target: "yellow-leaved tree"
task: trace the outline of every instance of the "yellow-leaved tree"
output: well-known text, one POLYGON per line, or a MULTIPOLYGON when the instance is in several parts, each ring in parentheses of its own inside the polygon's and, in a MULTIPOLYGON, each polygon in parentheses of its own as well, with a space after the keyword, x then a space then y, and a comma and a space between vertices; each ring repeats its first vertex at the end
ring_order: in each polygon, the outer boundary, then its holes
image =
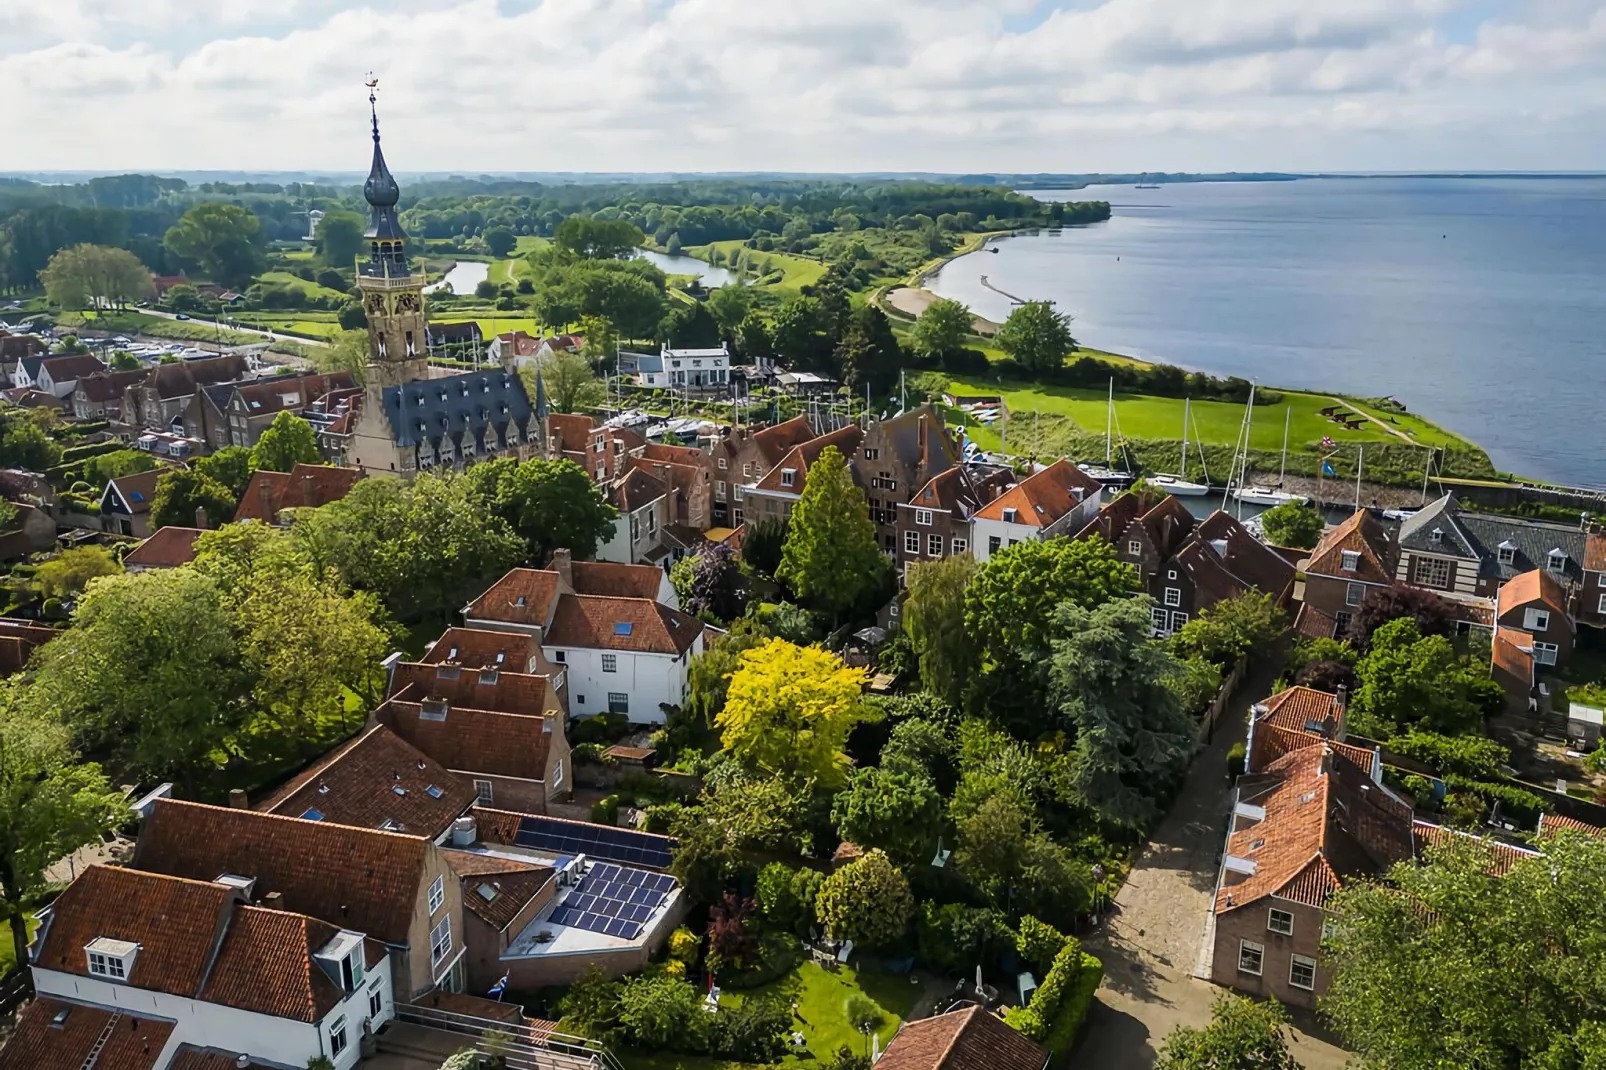
POLYGON ((835 787, 845 782, 848 759, 842 751, 854 725, 875 715, 861 700, 866 671, 846 666, 837 656, 817 646, 802 647, 779 639, 772 639, 760 646, 743 652, 731 680, 724 709, 716 717, 725 750, 761 771, 792 778, 813 778, 821 785, 835 787))

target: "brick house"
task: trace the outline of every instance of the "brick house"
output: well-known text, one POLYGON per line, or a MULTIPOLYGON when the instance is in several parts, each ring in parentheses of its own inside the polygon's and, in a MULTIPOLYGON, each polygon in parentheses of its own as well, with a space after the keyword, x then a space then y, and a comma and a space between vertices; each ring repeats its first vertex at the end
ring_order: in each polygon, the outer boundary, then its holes
POLYGON ((1216 604, 1253 590, 1268 595, 1281 606, 1291 598, 1296 576, 1295 568, 1254 536, 1232 516, 1219 509, 1189 532, 1154 572, 1145 576, 1145 587, 1155 602, 1152 612, 1157 633, 1172 634, 1198 614, 1216 604))
POLYGON ((854 453, 844 449, 857 483, 864 490, 879 544, 888 555, 896 557, 901 549, 898 506, 910 502, 936 475, 960 464, 960 453, 937 410, 929 403, 889 418, 870 420, 854 453))
POLYGON ((908 565, 923 561, 937 560, 950 555, 969 554, 973 517, 992 495, 998 493, 1009 477, 1008 470, 987 471, 978 482, 965 466, 954 466, 934 476, 913 494, 909 502, 896 504, 896 557, 901 575, 908 565))
POLYGON ((343 499, 364 473, 357 469, 297 463, 289 474, 260 469, 254 471, 240 499, 233 519, 237 521, 256 520, 280 526, 288 526, 287 511, 304 508, 315 508, 343 499))
POLYGON ((302 914, 363 933, 389 948, 392 982, 398 1000, 406 1002, 434 988, 462 989, 461 905, 458 884, 436 845, 416 836, 163 798, 155 801, 141 831, 132 864, 135 869, 210 882, 222 874, 237 874, 253 881, 253 902, 302 914))
POLYGON ((1534 690, 1541 674, 1562 672, 1571 661, 1576 628, 1569 610, 1569 596, 1559 580, 1550 572, 1535 569, 1511 579, 1500 588, 1496 600, 1494 634, 1491 651, 1491 676, 1507 693, 1507 712, 1523 714, 1535 705, 1534 690))
POLYGON ((627 471, 630 465, 630 452, 646 444, 646 439, 632 428, 604 426, 591 428, 587 435, 587 456, 582 465, 592 477, 596 484, 605 485, 615 481, 627 471))
POLYGON ((105 419, 114 423, 122 423, 124 400, 127 390, 141 382, 149 373, 149 369, 99 372, 83 376, 76 381, 72 395, 72 410, 75 417, 82 420, 105 419))
POLYGON ((27 664, 34 650, 62 634, 59 630, 28 621, 11 618, 0 617, 0 679, 21 671, 27 664))
POLYGON ((124 422, 132 427, 162 430, 197 439, 202 437, 200 419, 186 420, 190 403, 197 391, 206 386, 238 381, 249 373, 244 356, 233 354, 210 358, 157 365, 140 381, 126 388, 122 408, 124 422))
POLYGON ((746 519, 743 498, 744 488, 760 480, 781 461, 792 448, 817 437, 808 418, 799 416, 778 424, 756 430, 744 427, 732 428, 710 451, 714 472, 715 486, 712 509, 712 524, 738 528, 746 519))
POLYGON ((554 413, 548 415, 548 429, 549 439, 548 456, 553 459, 568 460, 587 470, 587 450, 595 429, 591 417, 582 414, 554 413))
POLYGON ((1148 588, 1198 524, 1192 514, 1178 498, 1167 494, 1139 493, 1121 495, 1100 510, 1097 516, 1078 533, 1078 537, 1097 533, 1110 542, 1119 559, 1135 568, 1144 587, 1148 588))
POLYGON ((465 974, 467 991, 486 992, 511 971, 503 961, 517 937, 546 910, 559 891, 558 870, 534 861, 460 850, 447 850, 442 852, 459 882, 464 911, 465 974))
POLYGON ((1582 581, 1579 590, 1577 616, 1578 622, 1598 628, 1606 627, 1606 533, 1591 531, 1586 536, 1585 552, 1582 567, 1582 581))
MULTIPOLYGON (((866 435, 857 425, 850 425, 814 438, 789 450, 762 478, 744 486, 742 491, 747 521, 787 520, 806 486, 809 469, 827 447, 834 447, 851 461, 866 435)), ((878 532, 885 526, 890 531, 894 529, 895 517, 889 517, 887 524, 878 526, 878 532)))
POLYGON ((903 1023, 876 1065, 881 1070, 1047 1070, 1051 1056, 1046 1050, 984 1008, 972 1005, 963 1009, 903 1023))
POLYGON ((601 561, 625 564, 659 563, 668 555, 665 533, 671 522, 671 489, 667 481, 642 468, 627 467, 619 478, 606 485, 605 496, 618 512, 612 536, 597 547, 596 558, 601 561))
POLYGON ((303 372, 243 382, 229 382, 202 387, 190 399, 183 416, 186 427, 197 427, 199 436, 212 451, 230 446, 252 447, 281 411, 301 415, 333 391, 355 391, 356 383, 350 372, 329 373, 303 372))
POLYGON ((701 533, 714 525, 713 512, 715 458, 711 453, 692 447, 655 443, 648 443, 631 451, 635 466, 642 467, 668 482, 672 491, 671 524, 701 533))
POLYGON ((978 562, 985 563, 998 551, 1020 542, 1037 541, 1078 532, 1098 513, 1104 487, 1068 460, 1061 459, 1007 488, 976 512, 973 518, 971 548, 978 562))
POLYGON ((1399 560, 1399 549, 1372 513, 1363 509, 1355 512, 1349 519, 1325 532, 1302 568, 1306 578, 1302 601, 1318 614, 1333 622, 1332 636, 1342 638, 1353 616, 1371 591, 1394 587, 1399 560))

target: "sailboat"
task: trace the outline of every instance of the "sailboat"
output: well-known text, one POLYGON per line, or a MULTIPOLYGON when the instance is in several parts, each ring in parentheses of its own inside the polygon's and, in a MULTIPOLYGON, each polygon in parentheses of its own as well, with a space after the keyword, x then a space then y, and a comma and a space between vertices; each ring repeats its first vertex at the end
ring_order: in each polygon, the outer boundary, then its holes
POLYGON ((1178 474, 1158 474, 1150 478, 1149 482, 1176 496, 1193 497, 1206 495, 1210 488, 1205 484, 1193 482, 1186 478, 1187 466, 1188 433, 1191 399, 1185 399, 1181 460, 1178 474))
POLYGON ((1106 486, 1113 487, 1126 487, 1135 480, 1130 473, 1117 470, 1113 467, 1113 442, 1114 422, 1113 377, 1110 378, 1107 405, 1106 454, 1103 467, 1086 464, 1079 464, 1082 471, 1095 480, 1106 486))
MULTIPOLYGON (((1233 491, 1233 495, 1240 503, 1272 507, 1291 501, 1306 501, 1306 497, 1285 491, 1282 487, 1286 472, 1286 462, 1287 446, 1291 421, 1291 405, 1285 411, 1285 430, 1283 438, 1282 457, 1278 484, 1274 487, 1251 485, 1240 486, 1233 491)), ((1248 434, 1246 429, 1244 469, 1247 470, 1248 434)), ((1253 386, 1250 403, 1252 415, 1253 386)), ((1252 417, 1246 414, 1246 422, 1252 417)))

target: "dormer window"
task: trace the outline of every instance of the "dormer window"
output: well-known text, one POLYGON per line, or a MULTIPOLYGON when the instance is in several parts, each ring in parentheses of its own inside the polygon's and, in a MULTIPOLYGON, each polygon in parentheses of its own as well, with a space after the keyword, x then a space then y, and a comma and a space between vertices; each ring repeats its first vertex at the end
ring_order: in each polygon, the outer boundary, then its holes
POLYGON ((88 972, 91 976, 117 982, 127 982, 140 946, 133 942, 100 937, 85 946, 88 972))
POLYGON ((1352 551, 1346 550, 1341 552, 1341 570, 1349 572, 1354 572, 1358 570, 1361 554, 1357 551, 1352 551))
POLYGON ((784 468, 781 474, 781 485, 785 487, 790 487, 794 485, 796 472, 794 469, 784 468))
POLYGON ((1002 518, 1004 523, 1016 523, 1018 518, 1018 511, 1014 508, 1006 508, 1002 510, 1002 518))
POLYGON ((1434 544, 1441 544, 1443 541, 1443 533, 1442 529, 1434 528, 1430 534, 1430 542, 1434 544))
POLYGON ((1554 573, 1561 573, 1565 571, 1567 559, 1566 553, 1558 548, 1550 551, 1547 564, 1548 570, 1554 573))
POLYGON ((1504 541, 1497 547, 1498 563, 1507 565, 1514 564, 1516 551, 1516 546, 1509 541, 1504 541))
POLYGON ((420 705, 420 719, 434 721, 446 721, 448 712, 449 704, 446 699, 438 698, 425 698, 420 705))

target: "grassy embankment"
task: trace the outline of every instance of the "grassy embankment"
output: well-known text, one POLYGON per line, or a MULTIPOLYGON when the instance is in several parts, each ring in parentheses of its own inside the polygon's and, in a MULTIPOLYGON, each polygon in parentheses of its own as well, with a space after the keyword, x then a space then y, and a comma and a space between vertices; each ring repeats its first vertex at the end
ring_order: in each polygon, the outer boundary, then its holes
POLYGON ((262 336, 226 329, 218 330, 210 322, 176 321, 132 311, 107 312, 86 311, 82 312, 63 312, 54 317, 58 328, 68 330, 83 328, 127 334, 136 334, 182 341, 220 342, 225 345, 242 345, 263 342, 262 336))

